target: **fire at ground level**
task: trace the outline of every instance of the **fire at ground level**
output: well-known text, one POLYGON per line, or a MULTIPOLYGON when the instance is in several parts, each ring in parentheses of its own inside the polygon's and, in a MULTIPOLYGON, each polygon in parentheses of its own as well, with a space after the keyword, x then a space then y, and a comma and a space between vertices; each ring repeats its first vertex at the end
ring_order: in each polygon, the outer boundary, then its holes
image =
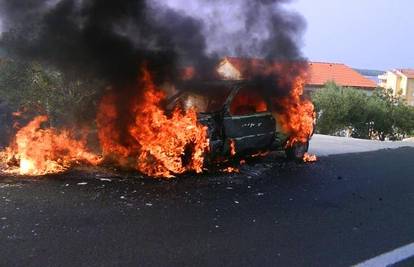
MULTIPOLYGON (((43 128, 43 124, 49 119, 45 116, 37 116, 25 126, 18 130, 9 147, 0 152, 0 161, 9 173, 18 173, 22 175, 43 175, 61 172, 75 165, 97 166, 106 161, 121 168, 137 170, 149 176, 168 178, 188 172, 202 173, 208 155, 216 154, 215 150, 226 151, 226 144, 229 151, 220 162, 226 161, 243 150, 254 152, 249 155, 278 149, 285 149, 288 157, 307 162, 317 161, 315 156, 306 154, 309 139, 313 133, 315 118, 313 103, 302 97, 304 80, 301 76, 295 77, 287 96, 268 99, 260 95, 251 98, 257 88, 257 84, 250 88, 246 87, 244 94, 241 83, 231 84, 229 96, 224 97, 225 101, 208 112, 199 113, 198 106, 183 107, 177 103, 169 111, 162 103, 166 98, 166 92, 155 85, 149 72, 144 68, 137 85, 143 92, 143 96, 137 94, 127 100, 110 90, 100 101, 96 120, 101 154, 94 154, 88 149, 86 139, 88 129, 81 134, 81 138, 75 138, 76 132, 68 129, 43 128), (119 102, 128 108, 120 110, 119 102)), ((219 86, 220 91, 226 89, 219 86)))
POLYGON ((110 173, 79 171, 45 177, 40 179, 4 176, 0 177, 0 233, 2 254, 0 265, 9 266, 53 265, 66 266, 100 266, 104 265, 143 266, 221 265, 238 266, 249 265, 308 266, 314 264, 321 266, 349 266, 412 242, 414 215, 412 196, 414 166, 411 162, 414 148, 401 149, 323 157, 316 163, 309 165, 300 165, 285 161, 283 156, 274 155, 262 160, 248 163, 236 174, 204 174, 167 181, 147 179, 129 174, 115 176, 110 173))

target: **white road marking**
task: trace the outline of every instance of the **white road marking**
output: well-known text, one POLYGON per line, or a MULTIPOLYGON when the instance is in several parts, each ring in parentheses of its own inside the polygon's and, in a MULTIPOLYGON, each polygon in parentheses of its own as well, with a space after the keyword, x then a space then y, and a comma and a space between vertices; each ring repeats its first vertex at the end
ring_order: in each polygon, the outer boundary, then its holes
POLYGON ((396 263, 397 263, 414 256, 414 243, 412 243, 405 246, 396 249, 386 253, 380 255, 376 257, 363 262, 353 266, 356 267, 368 267, 389 266, 396 263))

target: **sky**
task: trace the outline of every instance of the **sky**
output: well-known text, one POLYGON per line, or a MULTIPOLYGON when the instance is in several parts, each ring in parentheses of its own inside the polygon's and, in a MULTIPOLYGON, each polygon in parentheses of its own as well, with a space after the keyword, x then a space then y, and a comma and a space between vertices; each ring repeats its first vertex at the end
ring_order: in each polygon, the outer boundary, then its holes
POLYGON ((384 70, 392 68, 414 68, 414 1, 409 0, 297 0, 288 7, 295 10, 304 16, 307 21, 307 28, 304 38, 303 54, 312 61, 323 61, 344 63, 352 67, 384 70))
MULTIPOLYGON (((379 70, 385 70, 395 68, 414 68, 414 18, 414 1, 410 0, 294 0, 285 7, 297 12, 303 16, 307 22, 307 28, 303 37, 302 51, 305 57, 312 61, 317 61, 343 63, 355 68, 363 68, 379 70)), ((200 1, 176 0, 161 0, 169 5, 184 11, 194 12, 196 14, 208 14, 208 10, 203 10, 195 4, 200 1)), ((224 11, 231 15, 238 11, 226 6, 224 11)), ((223 23, 223 27, 229 27, 233 19, 223 23)))
MULTIPOLYGON (((355 68, 363 68, 383 70, 394 68, 414 68, 414 18, 414 1, 410 0, 295 0, 286 7, 302 14, 307 22, 307 28, 304 35, 302 51, 305 57, 312 61, 318 61, 344 63, 355 68)), ((191 1, 173 0, 162 0, 172 5, 179 6, 183 9, 193 9, 200 13, 199 7, 191 8, 191 1)), ((2 27, 0 17, 0 33, 2 27)))

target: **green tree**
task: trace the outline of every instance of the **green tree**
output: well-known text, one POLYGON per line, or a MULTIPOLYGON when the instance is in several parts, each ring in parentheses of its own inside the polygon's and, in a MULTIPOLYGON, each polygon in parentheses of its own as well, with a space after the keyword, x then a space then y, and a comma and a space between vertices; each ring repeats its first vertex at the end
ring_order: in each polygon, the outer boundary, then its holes
POLYGON ((35 62, 30 62, 12 61, 10 60, 0 63, 0 99, 4 100, 12 110, 28 109, 32 111, 35 110, 39 113, 44 113, 48 115, 52 124, 74 122, 80 119, 86 120, 86 117, 90 118, 95 110, 96 102, 98 95, 99 89, 103 86, 102 82, 91 79, 78 79, 75 77, 68 77, 55 70, 47 68, 35 62))
POLYGON ((340 87, 333 83, 327 83, 324 88, 317 92, 312 96, 318 115, 317 129, 318 133, 335 135, 344 130, 350 130, 353 137, 362 138, 376 138, 383 141, 387 138, 394 140, 401 139, 413 133, 414 127, 414 108, 409 106, 402 101, 400 97, 394 96, 390 90, 379 88, 370 96, 365 93, 361 90, 340 87))
POLYGON ((406 105, 405 104, 403 105, 398 105, 395 110, 394 112, 395 122, 394 120, 395 134, 396 134, 398 139, 404 138, 410 135, 413 135, 414 131, 414 108, 406 105))
POLYGON ((312 97, 316 110, 319 115, 317 127, 317 130, 319 133, 333 135, 342 130, 346 127, 346 115, 344 99, 342 96, 343 93, 341 89, 333 83, 327 83, 323 91, 319 91, 315 93, 312 97))
POLYGON ((342 88, 342 94, 343 102, 345 106, 344 110, 345 114, 343 115, 347 128, 352 130, 351 135, 357 138, 369 138, 370 131, 369 116, 366 105, 368 101, 368 97, 365 93, 361 91, 348 88, 342 88))

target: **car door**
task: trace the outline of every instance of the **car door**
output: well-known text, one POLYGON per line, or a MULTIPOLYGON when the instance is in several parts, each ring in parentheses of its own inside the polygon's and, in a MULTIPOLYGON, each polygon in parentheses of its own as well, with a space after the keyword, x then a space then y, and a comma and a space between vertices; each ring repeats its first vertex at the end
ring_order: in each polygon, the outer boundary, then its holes
POLYGON ((226 110, 223 120, 225 139, 227 146, 226 150, 231 154, 237 153, 241 154, 248 153, 252 153, 260 151, 269 150, 275 138, 276 127, 276 123, 274 118, 269 110, 269 105, 265 99, 257 92, 247 87, 241 87, 234 90, 230 96, 226 105, 226 110))

